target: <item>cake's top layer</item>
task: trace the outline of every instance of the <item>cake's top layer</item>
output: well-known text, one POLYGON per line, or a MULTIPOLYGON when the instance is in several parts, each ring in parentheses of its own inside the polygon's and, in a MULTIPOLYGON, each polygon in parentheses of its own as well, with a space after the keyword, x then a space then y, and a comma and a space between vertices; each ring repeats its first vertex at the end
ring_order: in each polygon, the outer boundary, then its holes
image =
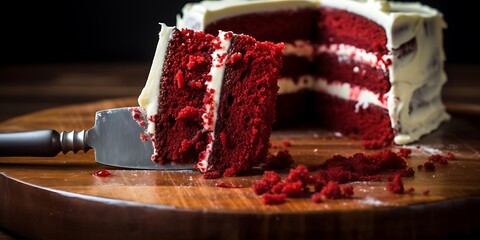
POLYGON ((196 30, 203 30, 208 24, 227 17, 232 17, 252 13, 266 12, 282 10, 295 9, 315 6, 317 1, 293 0, 256 0, 252 1, 244 0, 229 0, 225 1, 204 1, 197 3, 188 3, 182 8, 183 18, 179 14, 177 17, 177 27, 182 28, 184 27, 196 30))
POLYGON ((275 0, 225 0, 223 1, 204 1, 197 3, 192 3, 186 4, 182 10, 183 15, 177 15, 177 27, 182 28, 188 28, 196 30, 203 30, 209 24, 224 18, 262 12, 270 12, 282 10, 292 10, 316 7, 329 7, 348 11, 364 17, 371 20, 384 27, 387 35, 387 48, 392 49, 397 48, 402 44, 414 37, 416 30, 419 26, 415 24, 419 18, 428 18, 442 16, 438 10, 419 3, 393 2, 382 0, 275 0))

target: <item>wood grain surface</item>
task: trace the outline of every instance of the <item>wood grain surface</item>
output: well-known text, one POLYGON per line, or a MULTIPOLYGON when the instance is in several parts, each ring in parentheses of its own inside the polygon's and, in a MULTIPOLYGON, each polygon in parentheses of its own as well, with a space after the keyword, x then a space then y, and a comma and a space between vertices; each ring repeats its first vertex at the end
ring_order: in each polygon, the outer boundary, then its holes
MULTIPOLYGON (((454 117, 451 121, 442 125, 440 129, 408 147, 414 151, 407 161, 416 171, 414 178, 404 178, 405 188, 416 188, 413 194, 394 194, 385 190, 386 182, 354 182, 355 198, 346 200, 330 200, 319 204, 311 202, 310 198, 288 199, 284 205, 266 206, 251 188, 252 183, 261 177, 261 169, 248 176, 206 180, 197 171, 149 171, 112 168, 95 163, 93 152, 59 155, 53 158, 11 157, 0 158, 0 190, 1 207, 0 226, 11 232, 30 238, 73 238, 77 239, 96 238, 103 239, 132 237, 170 239, 293 239, 317 238, 350 239, 370 239, 374 238, 407 239, 423 237, 434 237, 441 238, 478 236, 480 225, 480 173, 480 141, 478 128, 460 118, 454 117), (453 152, 457 159, 446 166, 438 166, 434 172, 416 170, 416 166, 425 162, 431 154, 453 152), (112 175, 104 178, 93 176, 92 173, 106 168, 112 175), (237 188, 226 188, 218 187, 219 182, 244 186, 237 188), (421 193, 426 190, 431 191, 428 196, 421 193)), ((136 105, 135 98, 121 98, 49 109, 11 119, 0 124, 0 132, 51 129, 66 131, 87 129, 93 126, 95 110, 136 105)), ((296 164, 317 165, 336 154, 348 156, 358 152, 372 153, 377 151, 364 151, 359 141, 341 137, 321 129, 295 129, 286 131, 274 131, 271 138, 272 145, 280 145, 286 139, 292 144, 287 148, 292 155, 296 164)), ((280 149, 270 149, 274 153, 280 149)))

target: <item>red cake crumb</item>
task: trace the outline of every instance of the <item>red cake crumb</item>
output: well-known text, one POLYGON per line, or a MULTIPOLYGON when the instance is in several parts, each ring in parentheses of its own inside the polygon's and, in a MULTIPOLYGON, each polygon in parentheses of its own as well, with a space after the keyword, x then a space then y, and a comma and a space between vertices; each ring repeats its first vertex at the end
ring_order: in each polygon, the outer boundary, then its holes
POLYGON ((252 187, 255 193, 259 195, 270 192, 274 186, 276 184, 281 181, 281 178, 279 174, 275 172, 271 171, 265 171, 262 177, 259 181, 255 182, 252 187))
POLYGON ((233 32, 230 31, 228 32, 224 35, 224 39, 227 40, 231 39, 233 36, 233 32))
MULTIPOLYGON (((255 182, 252 186, 253 191, 258 195, 262 195, 262 194, 270 192, 270 191, 272 188, 272 186, 271 186, 265 181, 260 180, 260 181, 255 182)), ((275 191, 275 193, 280 193, 281 191, 281 190, 279 191, 275 191)))
POLYGON ((428 159, 429 161, 434 163, 438 163, 442 165, 448 165, 448 161, 453 160, 455 159, 455 155, 453 153, 449 152, 446 156, 439 154, 435 154, 431 155, 428 159))
POLYGON ((222 188, 243 188, 244 186, 240 184, 229 183, 222 181, 220 181, 215 183, 215 186, 222 188))
POLYGON ((281 185, 283 186, 281 192, 282 193, 286 194, 287 197, 296 198, 302 197, 305 192, 304 185, 302 181, 298 181, 291 183, 286 183, 281 185))
POLYGON ((403 183, 402 178, 403 177, 399 174, 395 174, 392 179, 392 180, 388 182, 386 187, 388 191, 393 192, 391 193, 401 194, 405 192, 403 183))
POLYGON ((186 83, 185 85, 185 80, 183 74, 184 73, 180 70, 179 69, 175 76, 175 80, 177 84, 177 87, 180 89, 184 87, 185 87, 186 83))
POLYGON ((456 158, 456 157, 453 153, 449 152, 448 151, 447 156, 446 158, 450 161, 451 160, 455 160, 456 158))
POLYGON ((425 170, 429 171, 433 171, 435 170, 435 166, 434 163, 433 163, 429 161, 427 162, 425 162, 423 166, 425 170))
POLYGON ((229 55, 226 53, 222 54, 219 54, 217 55, 219 64, 216 65, 216 67, 222 67, 226 58, 229 55))
POLYGON ((444 155, 438 154, 434 154, 429 157, 427 162, 426 162, 422 165, 420 165, 417 167, 419 170, 424 169, 427 171, 435 171, 436 167, 435 164, 448 165, 450 160, 454 160, 455 159, 455 155, 453 153, 449 152, 448 152, 446 156, 444 155))
POLYGON ((347 185, 340 187, 341 186, 337 182, 333 181, 329 181, 322 189, 322 190, 312 195, 311 200, 316 203, 319 203, 324 201, 328 199, 340 199, 351 198, 354 194, 354 187, 351 185, 347 185))
POLYGON ((261 196, 264 204, 267 205, 274 205, 281 204, 285 202, 286 202, 286 195, 284 194, 272 194, 266 193, 261 196))
POLYGON ((282 181, 280 182, 279 182, 272 187, 271 190, 272 193, 282 193, 283 189, 283 188, 288 184, 282 181))
POLYGON ((268 154, 264 165, 263 164, 263 168, 267 170, 272 169, 282 169, 290 167, 294 162, 293 159, 288 150, 279 150, 276 155, 268 154))
POLYGON ((439 154, 435 154, 433 155, 432 155, 428 158, 429 162, 436 163, 438 163, 442 165, 448 165, 448 159, 446 157, 439 154))
POLYGON ((140 140, 144 142, 148 141, 148 137, 145 133, 141 133, 140 136, 140 140))
POLYGON ((327 199, 339 199, 343 197, 343 195, 342 193, 339 185, 338 182, 333 181, 329 181, 325 187, 320 191, 320 194, 324 196, 327 199))
POLYGON ((201 112, 199 109, 189 106, 187 106, 180 110, 175 120, 189 119, 195 121, 200 121, 201 117, 201 112))
POLYGON ((261 180, 265 181, 271 186, 272 186, 281 181, 281 178, 279 174, 275 172, 271 171, 265 171, 263 176, 261 180))
POLYGON ((140 109, 141 108, 131 107, 127 109, 132 113, 132 118, 137 122, 139 126, 144 127, 146 126, 146 122, 145 122, 143 114, 140 109))
POLYGON ((412 169, 414 168, 409 167, 405 169, 401 175, 404 177, 413 177, 415 173, 416 172, 412 169))
POLYGON ((207 63, 207 61, 204 56, 189 56, 189 61, 186 66, 188 70, 192 70, 195 66, 207 63))
POLYGON ((107 170, 100 170, 94 173, 91 174, 98 177, 107 177, 111 175, 111 173, 107 170))
POLYGON ((327 160, 322 164, 320 166, 318 172, 315 176, 316 178, 321 177, 328 181, 338 181, 339 183, 343 183, 355 181, 377 181, 381 180, 380 174, 385 172, 398 173, 404 176, 413 176, 414 172, 413 169, 409 168, 404 158, 387 149, 371 155, 367 155, 363 153, 359 153, 355 154, 351 157, 347 157, 339 155, 336 155, 332 158, 327 160))
POLYGON ((405 158, 409 158, 412 152, 412 150, 410 149, 405 148, 401 148, 397 153, 397 155, 398 155, 405 158))
POLYGON ((308 168, 304 165, 298 165, 295 169, 291 169, 288 176, 284 179, 287 183, 291 183, 298 182, 298 181, 302 182, 303 186, 306 186, 311 180, 311 179, 308 168))
POLYGON ((430 190, 428 189, 424 191, 423 192, 424 197, 425 196, 429 196, 430 194, 430 190))
POLYGON ((341 189, 343 194, 345 198, 351 198, 354 194, 354 186, 352 185, 343 185, 341 189))
POLYGON ((286 139, 282 141, 282 146, 285 147, 291 147, 292 143, 291 145, 291 141, 290 141, 286 139))
POLYGON ((408 188, 405 192, 405 193, 410 194, 414 193, 415 191, 416 190, 412 187, 408 188))
POLYGON ((312 202, 316 203, 320 203, 324 202, 325 198, 324 195, 323 195, 318 192, 314 194, 311 197, 312 202))

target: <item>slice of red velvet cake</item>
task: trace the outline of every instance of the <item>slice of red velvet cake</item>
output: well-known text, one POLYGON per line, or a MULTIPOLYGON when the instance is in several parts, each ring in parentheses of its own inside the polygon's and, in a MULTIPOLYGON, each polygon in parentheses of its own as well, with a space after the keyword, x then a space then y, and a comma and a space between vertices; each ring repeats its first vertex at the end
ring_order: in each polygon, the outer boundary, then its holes
POLYGON ((219 31, 218 36, 188 29, 179 29, 162 25, 158 46, 146 85, 139 98, 139 104, 146 112, 148 119, 148 132, 154 145, 154 153, 152 160, 161 164, 178 164, 195 162, 198 169, 205 173, 206 178, 225 176, 232 176, 246 172, 266 159, 272 124, 275 118, 275 105, 278 88, 277 81, 281 67, 284 45, 267 42, 259 42, 247 35, 239 35, 228 32, 219 31))

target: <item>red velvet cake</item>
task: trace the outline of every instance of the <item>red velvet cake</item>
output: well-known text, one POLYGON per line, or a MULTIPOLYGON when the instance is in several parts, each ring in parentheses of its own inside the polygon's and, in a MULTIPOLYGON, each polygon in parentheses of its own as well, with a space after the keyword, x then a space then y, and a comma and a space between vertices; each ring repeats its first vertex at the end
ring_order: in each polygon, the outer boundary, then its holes
POLYGON ((205 173, 205 177, 210 178, 222 176, 231 176, 244 173, 265 160, 268 152, 269 139, 275 115, 275 105, 278 88, 277 81, 282 64, 282 52, 284 47, 283 43, 260 42, 247 35, 238 35, 231 32, 217 31, 216 35, 185 29, 179 29, 162 25, 158 46, 146 85, 139 98, 139 104, 146 112, 148 119, 148 132, 154 145, 154 153, 152 160, 161 164, 171 164, 195 162, 198 169, 205 173))
POLYGON ((442 14, 435 9, 418 3, 389 2, 385 0, 222 0, 186 4, 177 20, 177 26, 215 33, 218 29, 251 35, 261 41, 285 42, 283 65, 278 85, 276 128, 298 126, 297 119, 302 125, 309 120, 319 126, 348 135, 356 135, 362 138, 365 148, 381 148, 393 143, 406 144, 419 140, 421 136, 428 134, 449 118, 441 99, 441 89, 447 79, 444 69, 443 30, 446 26, 442 14))

